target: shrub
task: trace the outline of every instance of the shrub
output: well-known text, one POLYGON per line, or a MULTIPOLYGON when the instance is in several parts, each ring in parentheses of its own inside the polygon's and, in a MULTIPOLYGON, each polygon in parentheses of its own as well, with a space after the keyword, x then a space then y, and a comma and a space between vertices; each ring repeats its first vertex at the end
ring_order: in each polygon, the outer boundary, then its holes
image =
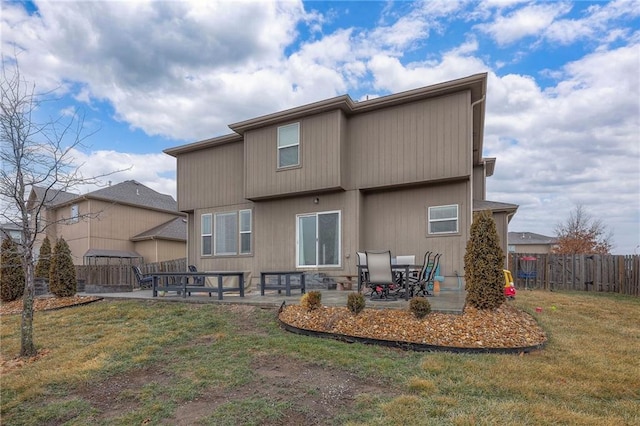
POLYGON ((350 312, 351 312, 355 315, 359 314, 365 307, 365 299, 364 295, 360 293, 353 292, 348 294, 347 301, 347 306, 350 312))
POLYGON ((310 311, 317 309, 321 307, 321 293, 318 291, 311 291, 304 294, 301 299, 301 306, 305 308, 310 311))
POLYGON ((414 314, 416 318, 421 319, 427 316, 431 311, 431 306, 429 302, 426 297, 414 297, 410 300, 409 307, 410 311, 414 314))
POLYGON ((16 300, 23 296, 25 288, 25 275, 18 246, 11 238, 5 238, 2 242, 0 249, 0 299, 4 302, 8 302, 16 300))
POLYGON ((39 255, 35 270, 35 276, 39 278, 43 278, 48 279, 49 277, 50 264, 51 254, 51 245, 48 236, 46 236, 42 243, 39 251, 39 255))
POLYGON ((504 290, 503 260, 504 255, 499 243, 499 239, 494 221, 489 211, 483 211, 474 215, 474 220, 472 224, 464 258, 464 265, 467 295, 466 303, 479 309, 495 310, 505 301, 504 290))
POLYGON ((49 279, 49 288, 51 293, 58 297, 66 297, 75 296, 77 289, 77 282, 76 275, 69 247, 65 240, 61 237, 56 242, 51 259, 49 279))

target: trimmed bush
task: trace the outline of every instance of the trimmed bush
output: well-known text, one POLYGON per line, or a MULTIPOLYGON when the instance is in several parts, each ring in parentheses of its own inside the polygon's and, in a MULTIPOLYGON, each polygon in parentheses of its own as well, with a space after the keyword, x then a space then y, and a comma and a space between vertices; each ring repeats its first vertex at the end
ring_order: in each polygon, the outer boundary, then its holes
POLYGON ((50 264, 51 254, 51 245, 48 236, 46 236, 42 243, 39 251, 39 255, 35 270, 35 276, 38 278, 42 278, 49 279, 50 264))
POLYGON ((428 315, 431 311, 431 307, 429 302, 426 297, 422 297, 418 296, 411 299, 409 304, 409 308, 416 318, 422 319, 428 315))
POLYGON ((350 312, 351 312, 355 315, 359 314, 365 307, 365 299, 364 295, 360 293, 353 292, 348 294, 347 301, 347 306, 350 312))
POLYGON ((311 291, 304 294, 301 299, 301 306, 310 311, 317 309, 321 307, 321 293, 318 291, 311 291))
POLYGON ((0 299, 4 302, 10 302, 18 299, 23 296, 25 288, 25 275, 18 246, 11 238, 5 238, 0 247, 0 299))
POLYGON ((466 303, 479 309, 493 310, 498 308, 505 301, 504 290, 504 279, 503 270, 504 254, 500 245, 495 223, 489 210, 474 214, 474 220, 472 224, 464 258, 464 264, 467 296, 466 303))
POLYGON ((57 297, 70 297, 75 295, 77 291, 77 280, 69 246, 61 236, 57 241, 51 259, 49 281, 49 291, 57 297))

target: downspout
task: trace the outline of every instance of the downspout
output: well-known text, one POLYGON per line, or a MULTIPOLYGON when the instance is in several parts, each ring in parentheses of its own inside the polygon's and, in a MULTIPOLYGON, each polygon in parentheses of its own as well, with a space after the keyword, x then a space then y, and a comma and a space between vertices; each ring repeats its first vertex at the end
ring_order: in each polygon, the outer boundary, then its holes
MULTIPOLYGON (((481 99, 471 103, 470 114, 471 115, 470 119, 471 127, 470 125, 472 147, 471 154, 472 158, 471 161, 472 167, 470 177, 470 196, 471 194, 469 205, 469 217, 472 223, 473 219, 473 196, 474 192, 473 188, 474 184, 473 179, 473 168, 474 170, 473 161, 473 108, 480 103, 485 101, 485 95, 483 95, 481 99)), ((482 155, 482 153, 479 154, 482 155)))

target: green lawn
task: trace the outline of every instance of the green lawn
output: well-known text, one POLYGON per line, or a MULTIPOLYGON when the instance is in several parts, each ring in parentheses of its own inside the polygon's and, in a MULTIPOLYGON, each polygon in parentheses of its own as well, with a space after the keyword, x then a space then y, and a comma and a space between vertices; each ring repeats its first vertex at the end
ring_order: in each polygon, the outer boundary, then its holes
POLYGON ((445 353, 415 353, 379 347, 352 344, 289 334, 278 329, 274 311, 251 307, 141 301, 106 301, 67 309, 36 314, 34 335, 43 357, 16 367, 14 357, 19 353, 19 316, 1 316, 0 336, 3 371, 0 379, 2 425, 83 424, 255 424, 444 425, 513 424, 640 425, 640 298, 584 293, 520 292, 514 303, 535 316, 550 336, 546 349, 526 355, 464 355, 445 353))

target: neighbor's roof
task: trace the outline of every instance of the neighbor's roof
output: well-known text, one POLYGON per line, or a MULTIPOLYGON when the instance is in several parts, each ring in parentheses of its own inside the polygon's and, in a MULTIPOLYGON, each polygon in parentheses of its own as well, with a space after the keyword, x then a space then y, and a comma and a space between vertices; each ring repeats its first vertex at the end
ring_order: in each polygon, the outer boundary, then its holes
MULTIPOLYGON (((160 193, 134 180, 129 180, 82 195, 64 193, 49 197, 50 190, 46 197, 53 199, 49 206, 57 208, 83 199, 96 199, 106 201, 132 205, 153 209, 168 211, 177 213, 177 202, 169 195, 160 193)), ((42 188, 34 187, 36 194, 44 194, 42 188)))
POLYGON ((541 245, 556 244, 557 240, 555 237, 551 237, 539 234, 528 232, 508 232, 508 244, 513 245, 541 245))
POLYGON ((35 196, 39 200, 44 199, 44 205, 48 206, 52 205, 63 204, 72 200, 80 196, 79 194, 48 188, 37 186, 32 186, 32 194, 34 194, 29 197, 35 196), (46 193, 46 199, 44 198, 46 193))
POLYGON ((181 241, 186 241, 187 233, 187 224, 186 219, 179 217, 174 219, 135 236, 131 238, 131 241, 138 241, 158 239, 181 241))

